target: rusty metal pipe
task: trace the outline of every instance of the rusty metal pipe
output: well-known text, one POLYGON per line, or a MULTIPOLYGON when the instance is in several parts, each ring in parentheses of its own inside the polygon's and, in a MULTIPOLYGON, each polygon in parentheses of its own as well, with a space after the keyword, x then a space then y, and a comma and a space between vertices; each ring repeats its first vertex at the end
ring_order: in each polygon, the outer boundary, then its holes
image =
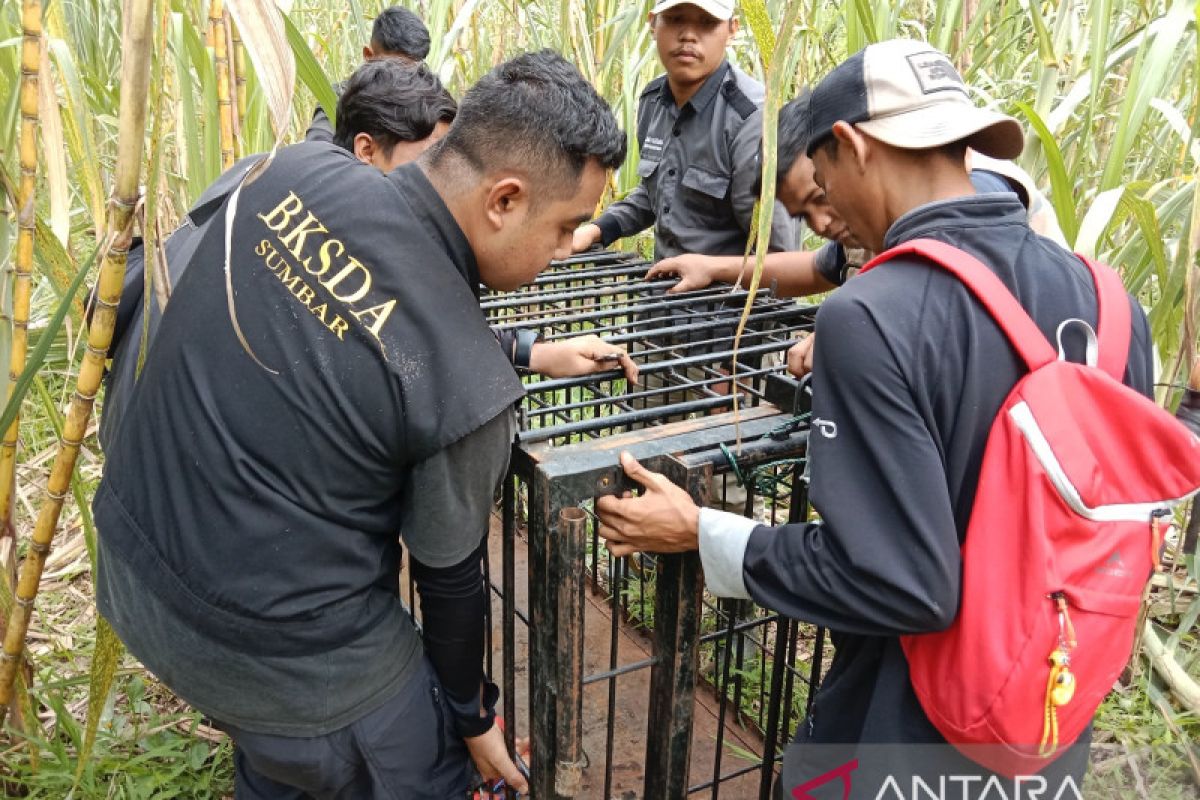
POLYGON ((570 799, 579 793, 585 761, 583 750, 582 717, 584 651, 584 597, 587 513, 579 507, 567 507, 559 511, 557 553, 559 558, 558 621, 558 690, 557 695, 558 703, 555 782, 555 795, 570 799))

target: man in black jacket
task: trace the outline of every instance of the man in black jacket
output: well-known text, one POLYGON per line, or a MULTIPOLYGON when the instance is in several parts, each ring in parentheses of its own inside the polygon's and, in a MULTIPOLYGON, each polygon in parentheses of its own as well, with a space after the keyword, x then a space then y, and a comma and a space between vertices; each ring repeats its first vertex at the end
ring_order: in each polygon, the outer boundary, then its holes
POLYGON ((284 148, 266 172, 240 188, 227 247, 223 224, 204 233, 164 315, 128 413, 139 421, 118 429, 93 506, 99 534, 97 606, 136 657, 182 698, 215 720, 234 741, 238 798, 448 798, 468 790, 468 755, 485 779, 501 778, 523 792, 526 782, 510 759, 494 716, 495 690, 482 671, 486 594, 481 569, 493 492, 505 471, 522 387, 478 306, 479 283, 507 291, 531 280, 553 258, 568 255, 573 230, 592 214, 609 170, 624 160, 625 139, 608 107, 572 66, 547 50, 498 65, 464 96, 453 131, 420 159, 385 175, 338 146, 312 141, 284 148), (397 590, 402 542, 421 596, 423 629, 419 636, 397 590))
MULTIPOLYGON (((366 62, 352 75, 339 99, 338 127, 332 142, 355 155, 357 159, 386 173, 415 159, 444 136, 457 111, 457 104, 438 79, 423 65, 397 59, 380 59, 366 62)), ((205 190, 179 226, 162 244, 166 275, 156 275, 155 296, 145 302, 145 251, 140 238, 132 246, 109 354, 112 362, 106 378, 99 432, 100 444, 107 449, 130 401, 144 357, 156 335, 162 315, 162 299, 169 298, 173 286, 179 282, 206 230, 222 221, 225 201, 261 154, 240 160, 205 190)), ((551 342, 537 341, 536 331, 519 329, 497 333, 503 349, 515 366, 555 377, 578 375, 611 368, 613 362, 593 360, 592 355, 624 353, 625 347, 606 343, 592 334, 551 342)), ((621 362, 630 381, 637 381, 637 367, 624 355, 621 362)))
MULTIPOLYGON (((849 282, 824 302, 818 316, 809 458, 812 472, 811 499, 823 520, 771 528, 724 512, 696 508, 686 493, 623 455, 626 473, 648 487, 643 498, 598 500, 603 535, 614 553, 699 550, 708 588, 717 595, 745 599, 833 630, 837 656, 796 738, 805 745, 845 745, 843 761, 814 763, 808 778, 849 762, 860 745, 945 745, 914 695, 898 636, 945 629, 957 616, 961 587, 961 548, 977 487, 984 448, 995 416, 1025 368, 989 315, 953 276, 917 258, 903 257, 849 282)), ((1060 322, 1071 317, 1096 325, 1096 294, 1087 268, 1058 245, 1032 232, 1016 194, 975 194, 964 164, 965 147, 1003 160, 1019 155, 1023 136, 1015 119, 974 108, 959 75, 946 57, 924 43, 898 40, 872 45, 840 65, 814 89, 808 146, 820 187, 858 241, 876 253, 916 238, 933 238, 967 251, 993 270, 1051 341, 1060 322)), ((1131 297, 1133 327, 1125 383, 1148 395, 1151 390, 1151 347, 1146 317, 1131 297)), ((1078 787, 1086 766, 1089 733, 1040 775, 1053 785, 1049 798, 1068 780, 1078 787)), ((858 767, 875 775, 910 775, 909 750, 901 747, 862 758, 858 767)), ((938 770, 975 778, 974 791, 982 789, 986 771, 943 746, 938 770)), ((1067 355, 1079 361, 1084 342, 1067 341, 1067 355)), ((807 751, 801 745, 788 754, 793 763, 807 751)))

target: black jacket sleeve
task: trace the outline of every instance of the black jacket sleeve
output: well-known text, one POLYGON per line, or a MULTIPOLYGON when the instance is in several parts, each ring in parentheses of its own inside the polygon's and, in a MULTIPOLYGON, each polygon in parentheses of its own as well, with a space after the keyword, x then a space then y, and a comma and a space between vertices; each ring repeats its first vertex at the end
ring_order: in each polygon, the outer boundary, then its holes
POLYGON ((813 420, 808 449, 813 463, 811 498, 824 521, 771 528, 761 526, 752 531, 743 560, 743 579, 755 602, 794 617, 849 633, 888 635, 934 631, 948 627, 956 616, 960 594, 961 554, 943 460, 892 349, 907 343, 888 341, 866 308, 835 293, 819 312, 815 359, 813 420))
POLYGON ((421 597, 422 634, 427 654, 446 693, 456 717, 456 726, 461 734, 479 719, 482 699, 481 688, 485 682, 482 669, 484 650, 484 629, 487 599, 481 564, 486 545, 486 540, 472 554, 456 565, 444 568, 431 568, 412 558, 412 572, 421 597))

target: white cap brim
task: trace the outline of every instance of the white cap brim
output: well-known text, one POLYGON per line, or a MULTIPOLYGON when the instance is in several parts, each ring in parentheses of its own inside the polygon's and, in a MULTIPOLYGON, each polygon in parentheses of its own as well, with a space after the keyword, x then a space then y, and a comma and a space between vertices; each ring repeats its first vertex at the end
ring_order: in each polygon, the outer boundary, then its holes
POLYGON ((734 12, 734 3, 717 0, 661 0, 651 9, 651 13, 656 15, 675 7, 683 5, 694 5, 718 20, 726 21, 732 19, 734 12))
POLYGON ((1024 142, 1023 132, 1019 122, 1010 116, 960 103, 935 103, 896 114, 880 117, 857 123, 856 127, 874 138, 900 149, 931 149, 963 139, 974 150, 997 159, 1013 159, 1020 155, 1024 142))

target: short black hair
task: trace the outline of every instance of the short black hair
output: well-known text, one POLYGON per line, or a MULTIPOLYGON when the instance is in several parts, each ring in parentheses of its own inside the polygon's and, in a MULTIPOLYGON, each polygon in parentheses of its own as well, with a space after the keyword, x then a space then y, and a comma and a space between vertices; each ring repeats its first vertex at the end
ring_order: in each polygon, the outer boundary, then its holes
POLYGON ((413 12, 401 6, 392 6, 380 12, 374 21, 370 44, 375 56, 390 55, 406 57, 416 61, 423 61, 429 54, 431 42, 429 31, 421 19, 413 12))
POLYGON ((806 86, 797 97, 784 105, 780 110, 778 120, 776 177, 778 182, 782 182, 799 157, 804 156, 809 130, 809 100, 811 92, 806 86))
POLYGON ((458 106, 440 81, 425 65, 396 58, 380 58, 365 62, 350 77, 338 102, 334 143, 352 151, 354 139, 360 132, 370 134, 386 155, 399 141, 418 141, 429 137, 438 122, 454 122, 458 106))
POLYGON ((456 155, 478 172, 514 167, 546 178, 563 192, 574 191, 586 162, 595 158, 603 168, 613 169, 625 162, 626 140, 610 108, 578 70, 557 53, 549 49, 523 54, 495 67, 464 94, 455 123, 446 136, 432 147, 431 160, 435 166, 448 154, 456 155))

